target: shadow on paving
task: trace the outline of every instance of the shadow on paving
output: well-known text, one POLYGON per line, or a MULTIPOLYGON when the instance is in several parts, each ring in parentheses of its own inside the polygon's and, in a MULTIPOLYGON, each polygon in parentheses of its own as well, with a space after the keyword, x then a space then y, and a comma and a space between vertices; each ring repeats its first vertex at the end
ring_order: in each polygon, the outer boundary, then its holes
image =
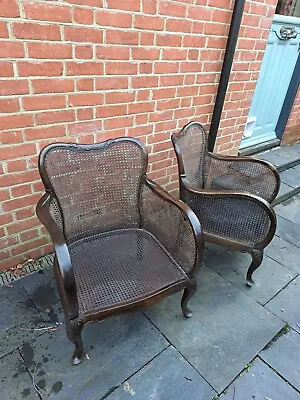
POLYGON ((245 274, 251 260, 247 255, 231 252, 210 244, 205 256, 205 265, 197 275, 198 291, 191 301, 193 316, 190 320, 183 317, 180 306, 181 294, 175 294, 143 312, 108 319, 86 326, 83 332, 85 357, 81 365, 75 367, 70 364, 73 346, 67 339, 63 314, 51 268, 31 275, 12 283, 12 288, 0 287, 0 356, 1 400, 39 399, 82 400, 118 399, 199 400, 211 400, 218 397, 223 400, 266 399, 279 400, 284 399, 299 400, 300 298, 299 271, 300 241, 298 219, 294 219, 300 209, 300 198, 296 195, 292 202, 278 206, 279 224, 274 241, 267 247, 263 264, 253 275, 257 285, 250 289, 245 286, 245 274), (289 333, 272 340, 283 327, 286 321, 292 328, 289 333))

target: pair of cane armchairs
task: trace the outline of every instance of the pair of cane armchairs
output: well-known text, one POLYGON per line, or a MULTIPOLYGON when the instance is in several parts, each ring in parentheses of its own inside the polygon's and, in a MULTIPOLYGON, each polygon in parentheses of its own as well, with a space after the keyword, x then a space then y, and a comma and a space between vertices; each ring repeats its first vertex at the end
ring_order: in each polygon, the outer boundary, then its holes
POLYGON ((74 345, 73 364, 79 364, 83 356, 82 328, 86 323, 148 306, 171 294, 184 289, 181 304, 184 317, 192 317, 188 304, 196 289, 195 271, 202 261, 204 249, 204 239, 243 251, 249 251, 254 257, 247 275, 248 282, 252 282, 252 273, 261 261, 263 248, 273 237, 276 224, 275 216, 269 204, 278 191, 278 174, 268 163, 246 159, 221 158, 206 151, 205 131, 199 123, 190 123, 178 134, 172 136, 179 164, 181 200, 176 200, 155 183, 146 177, 147 153, 142 144, 134 138, 120 138, 93 145, 83 145, 58 143, 49 145, 42 150, 39 159, 39 169, 46 192, 37 204, 37 215, 52 237, 55 249, 54 272, 65 316, 67 335, 74 345), (244 188, 256 194, 243 193, 244 188))

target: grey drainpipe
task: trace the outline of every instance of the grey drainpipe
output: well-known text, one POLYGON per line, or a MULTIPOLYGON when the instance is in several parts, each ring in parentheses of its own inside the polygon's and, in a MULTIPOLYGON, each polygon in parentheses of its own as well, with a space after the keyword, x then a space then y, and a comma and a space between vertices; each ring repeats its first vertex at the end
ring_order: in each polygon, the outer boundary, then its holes
POLYGON ((208 137, 208 150, 213 151, 216 139, 221 117, 230 74, 237 42, 237 41, 245 4, 245 0, 235 0, 235 1, 227 43, 221 74, 216 98, 212 119, 208 137))

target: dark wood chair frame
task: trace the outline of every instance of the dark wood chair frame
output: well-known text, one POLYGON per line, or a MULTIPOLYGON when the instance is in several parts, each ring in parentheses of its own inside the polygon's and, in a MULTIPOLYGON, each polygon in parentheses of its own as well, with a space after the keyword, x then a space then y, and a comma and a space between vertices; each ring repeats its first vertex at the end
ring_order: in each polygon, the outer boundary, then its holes
POLYGON ((143 145, 137 139, 125 137, 111 140, 101 143, 91 145, 59 143, 52 144, 43 149, 39 158, 39 169, 42 180, 45 187, 45 193, 39 201, 36 210, 39 219, 50 233, 54 246, 55 251, 54 266, 54 272, 65 317, 67 334, 70 340, 75 345, 75 349, 72 360, 74 365, 81 363, 83 352, 83 343, 81 337, 81 333, 85 324, 92 321, 99 321, 111 316, 134 311, 147 307, 176 292, 184 290, 181 302, 181 306, 184 316, 188 318, 192 316, 192 313, 188 306, 189 301, 196 291, 197 286, 196 281, 194 276, 195 272, 202 262, 203 258, 204 243, 203 234, 198 220, 193 211, 186 204, 179 200, 177 201, 154 182, 146 177, 146 170, 148 162, 148 155, 143 145), (155 195, 176 208, 183 214, 185 219, 192 229, 195 242, 195 255, 194 266, 188 274, 189 282, 184 282, 173 284, 152 296, 143 298, 142 300, 135 301, 107 309, 94 313, 80 315, 79 311, 76 284, 67 242, 63 231, 58 225, 52 217, 50 211, 51 203, 54 199, 59 202, 56 196, 47 174, 44 163, 45 155, 49 150, 59 146, 74 147, 88 151, 90 150, 101 149, 113 143, 121 142, 123 140, 132 142, 142 147, 144 154, 143 176, 141 178, 141 185, 146 184, 155 195))
MULTIPOLYGON (((180 192, 180 199, 193 208, 190 204, 189 195, 199 196, 199 198, 212 197, 222 199, 244 199, 257 204, 263 209, 270 219, 270 228, 268 233, 262 241, 252 246, 246 244, 239 241, 217 235, 211 232, 207 232, 203 225, 202 228, 205 242, 209 242, 227 248, 240 252, 245 252, 251 254, 252 261, 247 271, 246 278, 246 284, 251 287, 254 283, 252 276, 253 272, 261 265, 263 258, 263 251, 273 238, 276 230, 277 222, 275 213, 270 203, 275 199, 279 191, 280 185, 280 177, 278 171, 271 163, 254 157, 228 156, 209 152, 205 150, 203 155, 199 154, 199 156, 208 157, 217 160, 232 162, 239 161, 237 162, 257 163, 261 164, 273 174, 276 181, 273 192, 267 202, 261 197, 247 191, 235 190, 222 190, 205 188, 201 189, 192 187, 187 178, 182 154, 180 148, 177 143, 177 138, 185 133, 190 127, 199 126, 205 133, 205 130, 200 123, 192 121, 182 128, 181 132, 172 134, 171 138, 178 164, 180 192)), ((203 219, 196 214, 202 223, 203 219)))

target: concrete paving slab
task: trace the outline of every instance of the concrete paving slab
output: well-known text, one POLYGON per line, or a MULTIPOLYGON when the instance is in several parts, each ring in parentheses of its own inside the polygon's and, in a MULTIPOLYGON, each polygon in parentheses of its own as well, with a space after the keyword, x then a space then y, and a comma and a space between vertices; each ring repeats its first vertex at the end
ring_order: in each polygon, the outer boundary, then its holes
POLYGON ((300 400, 300 394, 297 392, 268 366, 258 358, 256 358, 250 367, 248 372, 246 371, 241 374, 229 387, 224 394, 220 398, 220 400, 268 400, 281 400, 285 399, 292 400, 300 400))
POLYGON ((277 224, 276 235, 290 243, 298 247, 300 247, 300 230, 298 225, 286 219, 281 217, 278 214, 277 219, 277 224))
POLYGON ((294 189, 293 187, 282 182, 281 182, 279 191, 277 195, 277 198, 282 196, 290 192, 294 189))
POLYGON ((282 265, 266 256, 265 255, 261 266, 253 273, 253 278, 255 282, 255 286, 249 287, 246 284, 246 274, 251 262, 251 256, 248 254, 231 251, 226 251, 220 256, 210 257, 207 262, 207 265, 222 276, 227 279, 246 294, 253 298, 261 304, 265 304, 273 297, 295 277, 297 273, 286 268, 282 265))
POLYGON ((300 149, 293 146, 282 146, 272 150, 272 153, 284 158, 288 161, 287 162, 293 161, 300 158, 300 149))
POLYGON ((143 368, 122 385, 107 398, 110 400, 124 400, 133 398, 136 400, 152 400, 156 399, 163 400, 177 399, 184 400, 210 400, 214 398, 216 393, 208 384, 182 356, 173 347, 169 347, 161 353, 143 368))
MULTIPOLYGON (((300 334, 292 330, 284 335, 280 337, 272 344, 266 349, 260 353, 260 357, 266 362, 274 369, 286 380, 298 390, 300 391, 300 367, 299 369, 300 361, 300 334)), ((281 397, 284 399, 289 399, 289 397, 281 397)))
POLYGON ((255 155, 255 157, 269 162, 275 166, 283 165, 283 164, 287 163, 287 159, 284 157, 282 157, 278 154, 273 151, 268 151, 266 152, 258 154, 260 155, 255 155))
POLYGON ((274 337, 284 324, 252 299, 239 290, 226 280, 208 268, 204 266, 197 277, 198 285, 198 290, 189 303, 194 315, 186 321, 178 307, 180 300, 180 294, 169 297, 146 311, 148 317, 180 352, 214 388, 220 394, 242 370, 247 363, 274 337))
POLYGON ((289 220, 290 221, 299 225, 300 225, 300 196, 296 195, 285 201, 275 206, 274 209, 277 215, 279 215, 284 218, 289 220))
POLYGON ((64 316, 62 307, 60 301, 56 283, 54 277, 52 268, 47 268, 42 271, 34 273, 31 275, 25 277, 19 281, 19 284, 22 285, 31 298, 34 304, 42 316, 47 325, 55 324, 57 322, 64 322, 64 316))
POLYGON ((24 289, 15 285, 13 282, 11 288, 5 286, 0 288, 0 302, 1 306, 0 319, 0 357, 5 354, 15 349, 25 341, 31 340, 40 334, 40 331, 34 330, 35 329, 44 327, 45 325, 43 320, 34 306, 30 298, 24 289))
POLYGON ((280 318, 285 321, 300 333, 300 277, 298 277, 278 294, 268 303, 267 302, 266 308, 271 311, 280 318))
POLYGON ((40 399, 32 383, 30 375, 28 374, 18 350, 12 353, 7 355, 0 359, 0 373, 1 391, 0 398, 3 400, 19 400, 23 399, 30 400, 35 400, 40 399))
POLYGON ((88 356, 77 366, 71 365, 71 357, 74 345, 68 340, 64 330, 53 332, 47 332, 31 343, 25 343, 21 349, 21 353, 30 372, 36 376, 36 382, 49 399, 61 399, 65 400, 78 399, 98 400, 109 393, 112 389, 118 386, 168 346, 168 342, 164 338, 142 313, 107 319, 99 323, 88 324, 83 331, 83 337, 85 352, 88 356))
POLYGON ((300 186, 300 165, 297 165, 297 166, 286 170, 280 173, 280 175, 281 181, 295 188, 300 186))
POLYGON ((269 257, 278 262, 282 264, 287 268, 300 274, 300 248, 284 240, 277 236, 275 236, 271 242, 265 249, 264 253, 269 257))

